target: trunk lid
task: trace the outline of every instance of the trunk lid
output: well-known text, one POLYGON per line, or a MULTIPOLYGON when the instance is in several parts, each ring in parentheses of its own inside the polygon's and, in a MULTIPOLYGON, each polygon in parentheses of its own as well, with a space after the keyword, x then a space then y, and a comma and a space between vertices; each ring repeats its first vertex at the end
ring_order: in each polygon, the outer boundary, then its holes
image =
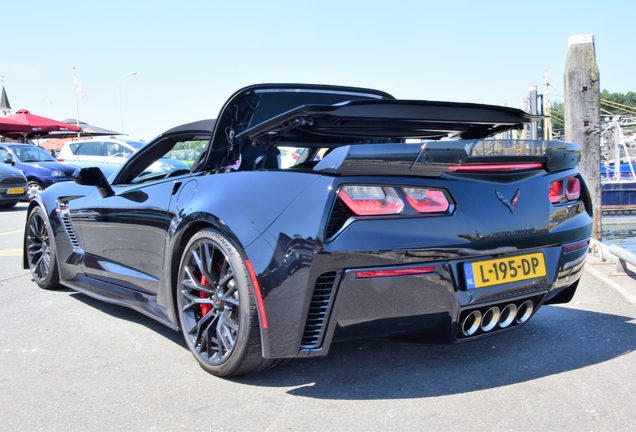
POLYGON ((333 149, 314 167, 314 171, 343 175, 385 175, 438 177, 447 172, 481 173, 492 172, 500 172, 507 173, 542 169, 549 172, 555 172, 573 168, 577 165, 580 159, 580 149, 579 145, 555 141, 521 140, 448 140, 413 144, 406 143, 349 145, 333 149))

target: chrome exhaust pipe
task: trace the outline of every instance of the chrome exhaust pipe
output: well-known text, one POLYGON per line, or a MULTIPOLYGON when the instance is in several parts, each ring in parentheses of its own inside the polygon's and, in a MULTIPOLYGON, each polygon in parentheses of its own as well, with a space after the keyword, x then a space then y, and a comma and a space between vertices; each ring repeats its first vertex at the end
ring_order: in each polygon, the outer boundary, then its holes
POLYGON ((500 310, 497 306, 493 306, 487 310, 483 316, 481 324, 481 329, 485 332, 492 330, 499 322, 500 310))
POLYGON ((505 328, 512 324, 516 317, 517 313, 517 306, 513 303, 506 306, 501 312, 500 316, 499 323, 500 328, 505 328))
POLYGON ((534 307, 532 301, 527 300, 519 306, 516 317, 516 322, 520 324, 525 323, 529 319, 532 314, 534 307))
POLYGON ((475 310, 468 314, 462 323, 461 327, 462 331, 465 336, 470 336, 474 334, 479 328, 482 320, 482 315, 479 311, 475 310))

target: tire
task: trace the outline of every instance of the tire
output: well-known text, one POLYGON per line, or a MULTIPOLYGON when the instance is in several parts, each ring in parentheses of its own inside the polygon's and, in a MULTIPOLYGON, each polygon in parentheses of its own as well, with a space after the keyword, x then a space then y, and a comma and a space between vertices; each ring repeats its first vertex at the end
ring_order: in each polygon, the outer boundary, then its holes
POLYGON ((44 190, 44 188, 42 184, 37 181, 33 180, 32 180, 28 182, 27 189, 27 200, 30 201, 34 198, 34 196, 38 194, 44 190))
POLYGON ((176 292, 178 313, 181 328, 188 347, 202 368, 213 375, 226 377, 244 374, 271 367, 272 359, 262 359, 260 329, 254 290, 244 262, 234 245, 220 233, 211 229, 204 229, 195 234, 188 243, 181 260, 176 292))
POLYGON ((57 264, 56 250, 53 233, 52 229, 45 211, 39 206, 35 206, 31 210, 27 218, 26 248, 27 258, 33 279, 40 288, 47 289, 59 288, 59 270, 57 264))

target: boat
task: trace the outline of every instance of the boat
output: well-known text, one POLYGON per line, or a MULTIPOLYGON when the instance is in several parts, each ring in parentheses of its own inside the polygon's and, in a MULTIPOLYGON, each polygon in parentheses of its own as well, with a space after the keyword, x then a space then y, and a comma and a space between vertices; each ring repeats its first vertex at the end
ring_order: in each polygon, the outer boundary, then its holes
POLYGON ((627 146, 623 127, 629 124, 635 124, 630 120, 615 115, 601 133, 601 147, 603 160, 600 167, 601 177, 601 209, 603 217, 622 216, 636 216, 636 173, 634 165, 636 158, 636 149, 627 146))

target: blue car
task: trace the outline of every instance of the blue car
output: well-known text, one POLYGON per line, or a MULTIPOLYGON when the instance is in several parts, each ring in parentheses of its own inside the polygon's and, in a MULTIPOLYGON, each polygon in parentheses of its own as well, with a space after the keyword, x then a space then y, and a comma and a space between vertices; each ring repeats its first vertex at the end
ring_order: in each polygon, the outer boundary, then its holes
POLYGON ((0 158, 5 164, 10 165, 22 171, 28 180, 27 193, 27 199, 30 200, 41 191, 55 183, 72 180, 72 175, 78 167, 58 162, 54 157, 41 148, 31 144, 13 143, 0 143, 0 158))

